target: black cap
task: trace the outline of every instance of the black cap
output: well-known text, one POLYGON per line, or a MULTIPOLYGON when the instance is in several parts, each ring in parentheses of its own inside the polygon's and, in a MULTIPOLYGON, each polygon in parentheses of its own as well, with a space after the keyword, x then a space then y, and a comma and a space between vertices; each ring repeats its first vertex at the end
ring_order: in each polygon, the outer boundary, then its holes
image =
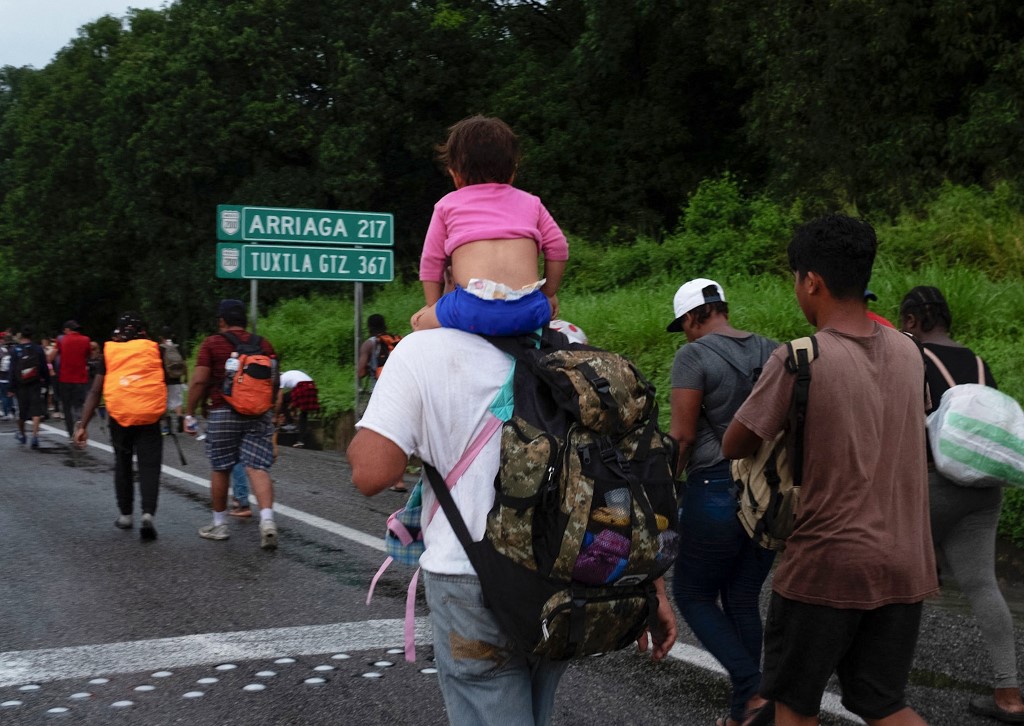
POLYGON ((63 325, 63 329, 67 329, 77 331, 80 327, 78 323, 74 320, 67 320, 63 325))
POLYGON ((245 314, 245 305, 241 300, 233 299, 224 299, 219 304, 217 312, 218 318, 222 318, 233 313, 238 313, 245 314))

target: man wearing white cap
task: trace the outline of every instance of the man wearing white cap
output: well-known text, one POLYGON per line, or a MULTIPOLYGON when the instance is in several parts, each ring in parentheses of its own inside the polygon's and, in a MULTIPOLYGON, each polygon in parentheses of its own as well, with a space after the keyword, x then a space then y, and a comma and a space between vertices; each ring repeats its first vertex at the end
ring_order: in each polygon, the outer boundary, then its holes
POLYGON ((778 344, 773 340, 731 327, 724 291, 715 281, 700 277, 683 284, 674 295, 673 310, 676 317, 667 327, 668 332, 683 332, 688 342, 677 350, 671 373, 671 436, 679 442, 680 460, 687 474, 679 524, 680 546, 673 577, 673 592, 679 611, 695 635, 728 672, 733 689, 728 713, 716 722, 724 726, 747 726, 766 722, 772 714, 771 704, 757 693, 761 684, 762 625, 759 608, 760 591, 774 559, 774 553, 755 544, 737 518, 738 506, 729 462, 722 453, 722 437, 734 415, 752 389, 754 378, 778 344))

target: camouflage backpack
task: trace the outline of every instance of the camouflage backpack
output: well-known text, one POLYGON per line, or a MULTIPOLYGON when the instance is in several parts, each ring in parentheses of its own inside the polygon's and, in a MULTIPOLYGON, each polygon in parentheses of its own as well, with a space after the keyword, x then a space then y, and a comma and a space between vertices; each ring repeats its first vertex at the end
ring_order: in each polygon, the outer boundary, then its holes
POLYGON ((563 659, 620 649, 636 639, 647 626, 657 606, 654 583, 673 563, 678 548, 677 519, 677 487, 670 464, 676 460, 675 442, 658 429, 655 390, 624 357, 581 344, 570 344, 563 335, 546 329, 538 347, 536 339, 492 338, 491 342, 515 359, 512 414, 501 426, 501 462, 495 482, 496 494, 483 539, 474 543, 439 472, 425 465, 428 480, 479 577, 485 599, 517 652, 563 659))

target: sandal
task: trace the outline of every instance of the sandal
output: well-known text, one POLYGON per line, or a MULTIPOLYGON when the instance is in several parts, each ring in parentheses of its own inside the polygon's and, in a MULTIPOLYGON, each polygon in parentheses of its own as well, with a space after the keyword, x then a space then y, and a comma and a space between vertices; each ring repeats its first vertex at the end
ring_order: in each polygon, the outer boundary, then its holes
POLYGON ((766 726, 773 721, 775 713, 775 704, 773 700, 769 700, 758 707, 750 709, 745 713, 741 726, 766 726))
POLYGON ((774 702, 770 700, 758 707, 753 708, 746 711, 742 721, 735 721, 728 714, 715 720, 715 726, 731 726, 731 724, 735 724, 739 726, 767 726, 772 720, 774 716, 774 702))
POLYGON ((969 703, 969 708, 973 713, 995 719, 1004 723, 1024 723, 1024 713, 1009 711, 999 706, 992 695, 988 695, 971 699, 969 703))
POLYGON ((404 493, 408 492, 408 488, 403 484, 395 484, 388 489, 394 492, 404 493))
POLYGON ((228 511, 229 516, 244 518, 251 517, 252 513, 250 507, 246 506, 247 507, 233 507, 228 511))

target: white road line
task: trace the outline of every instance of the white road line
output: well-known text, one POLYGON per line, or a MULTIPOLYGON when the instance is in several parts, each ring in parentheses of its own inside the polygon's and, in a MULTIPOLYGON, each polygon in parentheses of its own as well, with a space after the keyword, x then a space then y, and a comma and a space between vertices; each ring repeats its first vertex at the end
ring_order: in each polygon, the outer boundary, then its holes
MULTIPOLYGON (((126 673, 290 656, 362 651, 378 648, 401 647, 404 641, 404 620, 395 619, 351 622, 322 625, 201 634, 179 637, 85 646, 0 653, 0 687, 126 673)), ((416 643, 428 645, 431 641, 428 618, 416 618, 416 643)))
MULTIPOLYGON (((386 551, 382 536, 375 537, 332 521, 280 504, 275 504, 275 512, 382 552, 386 551)), ((668 655, 684 662, 723 675, 728 673, 709 653, 700 648, 677 642, 668 655)), ((864 722, 843 707, 837 694, 825 692, 822 702, 822 710, 859 724, 864 722)), ((238 632, 227 635, 230 640, 224 645, 220 640, 225 634, 198 635, 185 638, 144 641, 139 643, 175 643, 197 637, 204 644, 207 639, 221 647, 228 648, 243 642, 238 632)), ((376 623, 383 629, 395 627, 397 634, 391 642, 402 643, 401 620, 338 624, 334 626, 309 626, 315 628, 337 628, 354 629, 376 623)), ((166 474, 209 490, 209 481, 164 464, 161 470, 166 474)), ((57 680, 53 678, 25 679, 7 682, 6 656, 19 653, 0 654, 0 686, 39 680, 57 680)), ((137 655, 143 665, 138 668, 120 668, 112 672, 129 672, 135 670, 143 670, 155 661, 151 650, 137 655)), ((287 649, 278 647, 267 638, 269 652, 266 656, 255 655, 252 646, 245 650, 244 659, 262 658, 287 649)), ((431 642, 425 618, 416 618, 417 644, 423 636, 425 642, 431 642)), ((166 667, 180 667, 228 659, 220 656, 202 660, 196 663, 172 664, 166 667)), ((87 650, 135 646, 136 642, 102 646, 86 646, 87 650)), ((22 652, 46 654, 82 650, 76 648, 22 652)), ((265 631, 246 631, 254 634, 284 631, 302 631, 306 628, 287 628, 265 631)), ((89 445, 111 453, 113 449, 107 445, 89 440, 89 445)), ((65 431, 43 424, 41 428, 67 436, 65 431)), ((381 646, 385 643, 375 641, 366 647, 381 646)), ((335 648, 325 648, 311 653, 329 652, 335 648)), ((365 649, 350 645, 349 650, 365 649)), ((256 503, 255 497, 250 497, 250 503, 256 503)), ((197 651, 195 655, 202 656, 203 652, 197 651)), ((266 637, 257 634, 257 639, 266 637)))

